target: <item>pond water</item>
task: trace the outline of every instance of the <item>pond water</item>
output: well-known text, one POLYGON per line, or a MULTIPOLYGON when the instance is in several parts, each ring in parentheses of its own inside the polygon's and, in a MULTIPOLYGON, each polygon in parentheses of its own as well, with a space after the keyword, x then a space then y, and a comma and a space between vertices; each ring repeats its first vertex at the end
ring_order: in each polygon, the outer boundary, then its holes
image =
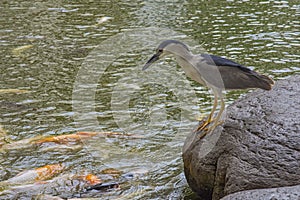
MULTIPOLYGON (((194 53, 202 51, 226 57, 278 80, 299 72, 300 22, 300 4, 296 1, 249 1, 245 0, 209 1, 92 1, 60 1, 56 0, 40 1, 4 1, 0 3, 0 45, 1 59, 0 68, 1 76, 0 89, 7 91, 0 93, 0 123, 6 130, 10 139, 16 141, 42 136, 50 136, 74 133, 78 131, 109 131, 129 133, 140 137, 132 138, 96 138, 84 141, 82 146, 60 145, 38 147, 14 148, 0 152, 0 178, 4 181, 22 171, 54 163, 63 163, 67 168, 64 174, 92 173, 98 175, 104 169, 113 168, 122 172, 124 176, 129 173, 135 176, 126 179, 120 189, 110 191, 97 198, 116 199, 196 199, 185 180, 181 156, 183 143, 187 134, 196 126, 198 118, 209 113, 212 103, 211 92, 187 78, 171 57, 158 62, 146 71, 141 71, 143 64, 150 58, 159 42, 166 38, 186 41, 194 53), (5 89, 17 89, 22 91, 9 91, 5 89)), ((248 91, 234 91, 226 93, 226 104, 228 105, 248 91)), ((68 197, 76 196, 76 194, 66 194, 62 191, 52 195, 68 197)), ((44 191, 33 191, 33 196, 44 191)))

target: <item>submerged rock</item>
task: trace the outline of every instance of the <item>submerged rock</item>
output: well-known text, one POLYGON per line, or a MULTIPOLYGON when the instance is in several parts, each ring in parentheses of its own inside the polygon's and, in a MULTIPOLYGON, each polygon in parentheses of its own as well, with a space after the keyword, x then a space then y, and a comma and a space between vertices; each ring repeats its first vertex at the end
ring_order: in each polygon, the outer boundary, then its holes
MULTIPOLYGON (((234 103, 227 108, 227 117, 223 125, 216 128, 213 133, 208 134, 207 136, 200 140, 198 135, 194 133, 190 134, 187 138, 183 150, 183 155, 185 175, 190 186, 198 195, 204 199, 219 199, 227 195, 241 191, 257 189, 292 186, 295 185, 300 185, 300 100, 300 75, 296 75, 284 80, 279 80, 271 91, 267 91, 257 90, 247 95, 234 103)), ((254 195, 251 199, 262 199, 254 195)), ((300 196, 300 190, 298 190, 296 195, 300 196)))

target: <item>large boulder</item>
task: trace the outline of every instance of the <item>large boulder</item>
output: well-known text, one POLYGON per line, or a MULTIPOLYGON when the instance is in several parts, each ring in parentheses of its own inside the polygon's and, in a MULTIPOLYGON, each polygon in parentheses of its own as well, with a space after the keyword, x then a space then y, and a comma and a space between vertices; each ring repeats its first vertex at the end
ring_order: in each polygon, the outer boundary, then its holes
MULTIPOLYGON (((184 171, 188 182, 191 188, 203 199, 219 199, 227 195, 247 190, 273 188, 300 185, 300 89, 299 85, 300 79, 300 75, 296 75, 284 80, 279 80, 271 91, 256 90, 228 106, 225 121, 223 125, 218 127, 211 133, 200 139, 198 133, 191 133, 187 138, 183 150, 184 171)), ((255 196, 251 199, 262 199, 255 196)), ((297 194, 300 199, 300 190, 297 194)))

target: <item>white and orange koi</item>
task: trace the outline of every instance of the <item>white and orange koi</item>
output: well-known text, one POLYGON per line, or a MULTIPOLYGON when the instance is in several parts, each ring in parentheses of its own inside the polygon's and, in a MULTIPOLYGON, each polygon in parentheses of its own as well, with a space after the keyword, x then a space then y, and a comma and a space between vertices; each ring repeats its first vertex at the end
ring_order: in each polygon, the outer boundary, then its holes
POLYGON ((63 171, 65 167, 61 164, 53 164, 49 165, 46 165, 42 167, 37 168, 32 170, 28 170, 20 173, 13 177, 2 182, 1 181, 1 185, 17 185, 24 184, 33 183, 41 181, 47 180, 55 176, 63 171))

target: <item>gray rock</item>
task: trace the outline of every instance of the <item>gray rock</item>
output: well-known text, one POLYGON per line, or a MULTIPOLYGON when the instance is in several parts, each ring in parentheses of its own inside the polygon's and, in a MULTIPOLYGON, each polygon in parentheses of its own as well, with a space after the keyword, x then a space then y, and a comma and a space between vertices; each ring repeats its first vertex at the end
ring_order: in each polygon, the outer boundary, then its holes
POLYGON ((291 186, 300 184, 300 88, 299 84, 300 80, 300 75, 296 75, 284 80, 277 81, 274 87, 271 91, 256 90, 235 102, 227 108, 227 114, 224 125, 220 126, 202 139, 195 133, 191 133, 187 138, 184 145, 183 152, 184 169, 187 180, 191 188, 203 199, 219 199, 227 195, 241 191, 247 190, 280 187, 291 186))
POLYGON ((295 185, 297 186, 284 187, 265 189, 260 189, 243 191, 228 195, 221 199, 222 200, 255 200, 253 199, 262 200, 300 200, 300 185, 295 185))

